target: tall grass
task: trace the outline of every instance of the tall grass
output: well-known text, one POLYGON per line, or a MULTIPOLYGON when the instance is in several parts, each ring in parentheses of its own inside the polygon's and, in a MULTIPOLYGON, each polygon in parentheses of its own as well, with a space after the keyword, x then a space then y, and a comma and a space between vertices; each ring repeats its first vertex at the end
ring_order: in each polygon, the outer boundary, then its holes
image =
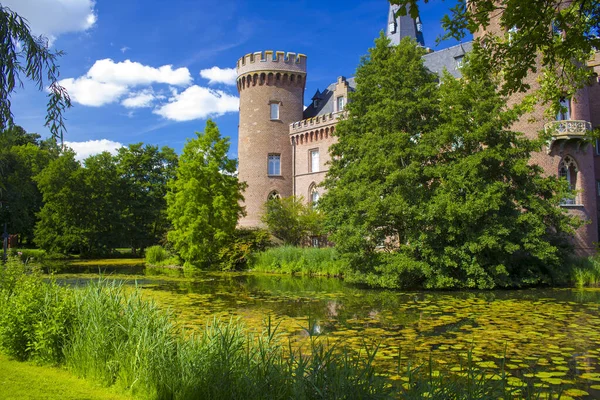
POLYGON ((343 276, 344 272, 344 263, 338 256, 337 252, 332 248, 303 248, 291 246, 283 246, 274 248, 255 254, 250 264, 250 268, 259 272, 271 272, 288 274, 311 275, 336 276, 343 276))
POLYGON ((40 276, 25 270, 17 260, 11 260, 10 265, 1 268, 0 283, 0 348, 19 359, 64 364, 76 374, 110 386, 114 385, 143 398, 168 399, 244 399, 387 398, 390 390, 384 378, 375 374, 371 361, 326 345, 313 338, 303 351, 286 346, 280 341, 276 327, 269 320, 263 333, 253 335, 247 333, 238 321, 214 321, 198 332, 184 331, 177 325, 173 316, 142 297, 141 292, 118 283, 102 280, 80 289, 67 289, 43 281, 40 276))
POLYGON ((597 255, 592 257, 584 258, 574 258, 570 263, 571 281, 574 286, 580 288, 600 285, 600 260, 597 255))

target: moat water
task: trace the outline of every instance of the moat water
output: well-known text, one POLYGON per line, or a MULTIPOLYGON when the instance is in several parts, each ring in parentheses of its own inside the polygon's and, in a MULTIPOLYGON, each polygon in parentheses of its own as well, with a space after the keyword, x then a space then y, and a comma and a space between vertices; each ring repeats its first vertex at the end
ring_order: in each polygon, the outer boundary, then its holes
POLYGON ((405 292, 374 290, 349 284, 337 279, 297 277, 248 273, 203 273, 194 278, 155 276, 146 275, 144 267, 138 260, 118 260, 113 266, 109 260, 70 265, 54 276, 61 284, 80 286, 97 279, 101 270, 104 278, 122 280, 128 284, 136 284, 148 298, 171 310, 183 325, 192 329, 202 327, 216 318, 241 320, 249 330, 262 331, 268 316, 277 323, 283 339, 299 345, 310 334, 357 349, 379 346, 375 362, 382 371, 396 371, 400 361, 400 368, 405 369, 409 362, 413 366, 433 360, 439 367, 456 371, 469 355, 475 365, 498 375, 503 370, 512 377, 510 382, 518 386, 523 382, 532 382, 537 386, 546 386, 556 391, 564 390, 561 398, 600 398, 600 289, 558 289, 470 292, 405 292))

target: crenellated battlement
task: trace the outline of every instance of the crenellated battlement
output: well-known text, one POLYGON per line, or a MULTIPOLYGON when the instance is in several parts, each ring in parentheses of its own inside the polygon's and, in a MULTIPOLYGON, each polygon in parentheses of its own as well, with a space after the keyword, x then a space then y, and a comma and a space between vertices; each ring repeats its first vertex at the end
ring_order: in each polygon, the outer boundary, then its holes
POLYGON ((292 52, 288 52, 267 50, 265 51, 250 53, 240 58, 237 62, 237 72, 239 77, 250 72, 279 71, 284 71, 300 73, 306 73, 307 64, 306 63, 307 59, 306 55, 292 52))

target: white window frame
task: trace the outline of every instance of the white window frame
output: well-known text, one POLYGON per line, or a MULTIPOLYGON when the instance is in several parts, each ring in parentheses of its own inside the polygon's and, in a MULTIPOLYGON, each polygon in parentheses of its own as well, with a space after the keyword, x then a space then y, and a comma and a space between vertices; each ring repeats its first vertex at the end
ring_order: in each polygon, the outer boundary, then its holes
POLYGON ((273 153, 268 155, 267 164, 267 175, 270 176, 281 176, 281 154, 279 154, 273 153))
POLYGON ((273 120, 280 120, 280 103, 278 102, 270 102, 270 119, 273 120))
POLYGON ((336 99, 336 103, 337 111, 340 112, 344 110, 345 106, 345 97, 343 96, 338 96, 336 99), (341 108, 340 105, 340 99, 341 101, 341 108))
POLYGON ((313 173, 316 172, 320 172, 320 159, 319 148, 309 149, 309 172, 313 173), (315 163, 315 159, 314 154, 316 154, 316 166, 315 163))

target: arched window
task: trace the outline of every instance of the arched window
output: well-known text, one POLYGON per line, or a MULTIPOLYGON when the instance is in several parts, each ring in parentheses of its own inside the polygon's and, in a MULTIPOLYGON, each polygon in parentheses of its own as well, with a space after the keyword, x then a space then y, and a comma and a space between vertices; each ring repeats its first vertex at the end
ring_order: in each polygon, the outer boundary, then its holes
MULTIPOLYGON (((574 159, 570 156, 565 156, 559 165, 559 177, 567 180, 568 183, 571 190, 576 190, 578 171, 577 165, 574 159)), ((568 198, 562 200, 562 204, 568 205, 572 205, 577 203, 575 198, 568 198)))
POLYGON ((317 189, 317 187, 315 183, 312 183, 309 188, 309 194, 310 202, 313 206, 313 207, 317 205, 318 201, 319 201, 320 195, 317 189))
POLYGON ((268 196, 268 200, 270 200, 281 199, 281 195, 276 191, 271 191, 268 196))

